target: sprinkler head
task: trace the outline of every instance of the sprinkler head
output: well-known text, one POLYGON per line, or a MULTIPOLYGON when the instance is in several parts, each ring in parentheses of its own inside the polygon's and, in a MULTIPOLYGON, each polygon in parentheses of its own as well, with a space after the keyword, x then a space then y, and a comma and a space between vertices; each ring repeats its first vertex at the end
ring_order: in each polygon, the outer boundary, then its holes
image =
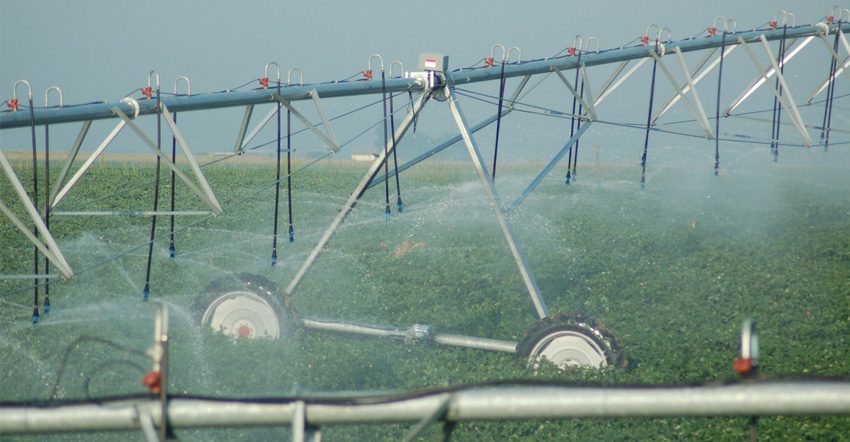
POLYGON ((33 327, 37 327, 38 325, 39 320, 40 316, 37 307, 35 307, 33 311, 33 317, 32 315, 33 323, 33 327))
POLYGON ((50 304, 49 297, 47 296, 45 296, 43 304, 44 311, 44 315, 45 317, 49 316, 50 308, 50 304))
POLYGON ((171 246, 169 250, 169 259, 174 259, 175 257, 175 250, 173 246, 171 246))

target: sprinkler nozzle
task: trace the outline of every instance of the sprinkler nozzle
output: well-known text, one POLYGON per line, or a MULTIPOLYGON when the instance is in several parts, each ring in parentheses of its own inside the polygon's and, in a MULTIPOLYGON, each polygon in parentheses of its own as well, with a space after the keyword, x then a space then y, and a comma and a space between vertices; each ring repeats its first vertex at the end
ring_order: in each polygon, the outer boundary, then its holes
POLYGON ((169 249, 169 259, 174 259, 175 257, 175 249, 173 245, 174 244, 172 244, 169 249))
POLYGON ((143 291, 143 302, 148 302, 150 293, 149 283, 146 283, 145 287, 143 291))
POLYGON ((49 298, 46 294, 43 302, 44 314, 45 317, 49 316, 50 308, 50 303, 49 298))
POLYGON ((277 260, 277 255, 276 250, 273 250, 272 256, 271 259, 271 266, 274 267, 276 266, 277 260))
POLYGON ((34 308, 32 317, 33 321, 33 327, 37 327, 38 325, 39 319, 40 317, 37 305, 34 308))
POLYGON ((401 198, 399 195, 397 203, 398 211, 400 213, 404 212, 403 211, 403 203, 401 198))
POLYGON ((292 243, 294 242, 294 231, 292 225, 290 225, 289 228, 289 242, 292 243))

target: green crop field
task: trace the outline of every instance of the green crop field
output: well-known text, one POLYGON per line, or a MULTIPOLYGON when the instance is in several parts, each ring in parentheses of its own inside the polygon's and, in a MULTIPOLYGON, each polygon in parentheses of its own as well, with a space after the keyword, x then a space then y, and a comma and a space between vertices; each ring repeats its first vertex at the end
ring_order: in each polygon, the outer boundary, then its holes
MULTIPOLYGON (((848 378, 850 363, 850 174, 840 152, 816 155, 824 159, 773 163, 765 152, 753 165, 728 160, 719 177, 688 162, 653 165, 645 190, 639 187, 640 168, 632 164, 581 164, 574 184, 564 185, 563 170, 557 170, 509 217, 550 311, 578 313, 596 318, 619 337, 629 361, 627 369, 559 369, 545 363, 536 374, 516 355, 296 329, 279 340, 234 340, 201 328, 194 302, 209 283, 230 273, 250 272, 287 286, 367 168, 366 164, 328 159, 298 171, 292 182, 294 242, 289 244, 285 191, 281 193, 278 264, 271 267, 274 165, 235 159, 203 168, 225 212, 218 217, 186 216, 176 218, 175 259, 169 259, 169 217, 158 218, 150 281, 151 301, 164 300, 171 312, 169 392, 173 395, 231 398, 276 397, 313 392, 362 391, 406 391, 502 381, 547 382, 571 385, 686 385, 736 380, 732 362, 738 353, 742 320, 755 317, 761 338, 760 375, 768 379, 848 378)), ((479 179, 469 163, 425 163, 401 174, 404 213, 396 213, 394 180, 389 190, 393 215, 386 221, 384 184, 370 190, 337 232, 293 296, 292 305, 299 315, 405 328, 418 322, 448 333, 519 341, 538 318, 479 179)), ((97 399, 146 393, 141 381, 151 362, 135 353, 151 347, 156 302, 143 302, 151 217, 72 217, 51 215, 51 229, 76 275, 48 286, 52 312, 32 327, 32 280, 0 279, 0 400, 5 403, 97 399)), ((747 418, 676 418, 461 423, 454 429, 455 440, 747 440, 750 430, 747 418)), ((124 161, 98 162, 56 210, 153 210, 153 163, 124 161)), ((848 440, 850 417, 762 417, 758 424, 760 440, 848 440)), ((0 219, 0 274, 33 273, 33 248, 5 217, 0 219)), ((289 428, 178 429, 180 440, 289 440, 289 428)), ((323 428, 324 440, 401 440, 414 424, 331 426, 323 428)), ((505 206, 514 200, 539 170, 532 165, 503 164, 496 182, 505 206)), ((143 440, 140 432, 6 437, 2 440, 143 440)), ((177 210, 204 210, 204 206, 187 188, 177 186, 177 210)), ((16 214, 24 213, 7 181, 2 181, 0 197, 16 214)), ((12 161, 22 181, 31 187, 32 164, 21 159, 12 161)), ((170 177, 164 173, 159 209, 170 201, 170 177)), ((431 428, 424 439, 436 439, 440 428, 431 428)))

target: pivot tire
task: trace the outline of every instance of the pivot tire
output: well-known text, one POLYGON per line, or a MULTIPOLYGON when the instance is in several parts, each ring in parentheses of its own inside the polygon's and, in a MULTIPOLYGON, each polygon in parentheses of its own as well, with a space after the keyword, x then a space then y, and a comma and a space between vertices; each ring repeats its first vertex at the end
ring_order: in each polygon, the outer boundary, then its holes
POLYGON ((290 335, 297 323, 297 320, 285 294, 279 285, 262 276, 246 273, 227 275, 212 282, 204 289, 195 301, 195 310, 200 314, 202 326, 207 326, 234 338, 259 338, 276 339, 290 335))
POLYGON ((517 354, 527 357, 529 365, 536 371, 542 359, 546 359, 561 368, 572 366, 581 366, 599 368, 610 366, 626 368, 627 361, 620 342, 609 329, 594 319, 575 314, 562 313, 545 318, 533 326, 526 334, 517 346, 517 354))

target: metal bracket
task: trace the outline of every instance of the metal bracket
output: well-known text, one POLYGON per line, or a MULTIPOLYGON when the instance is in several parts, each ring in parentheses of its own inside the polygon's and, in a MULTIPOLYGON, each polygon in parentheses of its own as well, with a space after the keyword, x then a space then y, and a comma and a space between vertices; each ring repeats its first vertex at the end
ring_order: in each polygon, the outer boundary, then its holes
POLYGON ((71 167, 75 161, 83 141, 93 121, 89 120, 84 122, 78 135, 71 149, 63 167, 57 178, 49 198, 49 206, 52 207, 57 199, 57 195, 60 190, 71 167))
POLYGON ((334 153, 338 152, 340 148, 323 108, 318 92, 314 89, 308 92, 315 105, 325 127, 327 132, 327 135, 321 131, 314 125, 302 114, 295 109, 288 100, 284 99, 281 95, 275 93, 271 96, 283 105, 315 134, 327 144, 334 153))
POLYGON ((112 109, 142 140, 146 144, 153 150, 174 173, 210 207, 215 215, 221 214, 222 210, 202 174, 197 164, 193 159, 185 144, 185 142, 174 124, 171 120, 171 116, 166 107, 162 105, 162 111, 168 118, 166 119, 185 154, 189 158, 197 178, 206 191, 203 191, 194 183, 189 179, 187 175, 173 164, 166 154, 159 149, 153 141, 149 139, 133 121, 116 106, 112 109))
MULTIPOLYGON (((237 134, 237 138, 234 149, 236 154, 240 156, 243 152, 243 149, 246 142, 244 141, 247 128, 251 118, 253 111, 254 105, 247 105, 245 111, 240 128, 237 134)), ((269 114, 268 118, 272 117, 269 114)))
MULTIPOLYGON (((837 63, 837 67, 834 73, 829 74, 820 84, 818 88, 813 92, 805 102, 806 105, 811 104, 812 100, 825 89, 826 89, 830 82, 834 81, 843 73, 850 80, 850 71, 847 70, 850 68, 850 55, 846 56, 842 62, 839 55, 825 39, 825 35, 821 35, 821 39, 833 58, 837 63)), ((839 30, 836 35, 842 43, 847 53, 850 54, 850 43, 847 42, 847 38, 839 30)))
MULTIPOLYGON (((805 39, 798 47, 793 47, 797 39, 792 40, 791 46, 794 48, 786 53, 786 54, 778 64, 778 68, 769 67, 766 71, 762 72, 762 68, 759 67, 760 75, 750 83, 750 84, 738 98, 723 113, 724 116, 728 116, 747 98, 779 70, 783 66, 788 62, 815 38, 811 36, 805 39)), ((746 47, 745 41, 740 36, 737 41, 746 47)), ((772 59, 774 55, 770 54, 769 57, 772 59)), ((758 62, 753 62, 758 66, 758 62)))
POLYGON ((774 85, 767 81, 767 73, 768 69, 764 69, 758 61, 755 55, 745 41, 740 36, 738 39, 739 43, 744 47, 757 69, 762 73, 762 77, 771 89, 774 94, 779 100, 785 110, 788 111, 795 126, 804 139, 806 147, 810 147, 812 143, 811 138, 808 133, 794 101, 784 77, 779 71, 779 66, 772 56, 771 50, 765 37, 762 34, 759 38, 768 54, 774 72, 778 79, 783 90, 789 92, 781 95, 774 85))
POLYGON ((594 105, 597 106, 603 101, 612 93, 617 89, 641 67, 647 62, 649 61, 649 58, 642 58, 628 72, 613 83, 612 83, 619 75, 629 62, 630 61, 623 61, 609 78, 603 86, 600 91, 598 98, 595 100, 594 105))
MULTIPOLYGON (((726 48, 722 56, 719 56, 706 67, 705 64, 716 51, 716 48, 711 50, 696 66, 690 74, 693 78, 693 84, 696 85, 716 67, 720 64, 722 58, 723 60, 739 46, 731 45, 726 48), (704 67, 706 68, 702 72, 698 72, 704 67)), ((670 109, 680 99, 680 95, 677 90, 670 98, 652 118, 653 123, 670 109)), ((684 82, 679 84, 678 89, 683 93, 690 92, 691 86, 684 82)), ((678 47, 673 50, 679 51, 678 47)))
MULTIPOLYGON (((52 236, 40 216, 32 201, 27 194, 24 188, 2 150, 0 150, 0 162, 7 177, 16 191, 21 202, 24 206, 30 218, 34 223, 39 234, 44 238, 44 242, 38 239, 16 215, 0 200, 0 209, 27 237, 49 260, 55 264, 62 273, 65 279, 71 278, 73 273, 70 267, 52 236)), ((5 275, 0 278, 4 279, 5 275)), ((46 277, 50 275, 42 275, 46 277)))
POLYGON ((709 140, 713 137, 704 109, 694 86, 693 80, 688 70, 681 53, 678 47, 674 47, 674 50, 678 55, 679 60, 686 77, 686 81, 694 98, 694 104, 690 101, 681 89, 679 89, 677 83, 668 69, 659 56, 655 51, 650 51, 651 56, 655 59, 658 65, 667 78, 674 87, 678 95, 685 103, 692 114, 701 125, 709 140))
POLYGON ((589 84, 587 82, 586 71, 583 63, 580 68, 585 86, 584 87, 588 94, 587 101, 581 95, 563 74, 561 70, 556 67, 553 68, 558 76, 568 89, 573 96, 581 103, 583 109, 586 109, 590 120, 594 120, 597 119, 594 104, 590 90, 589 84))
MULTIPOLYGON (((112 131, 87 159, 62 189, 56 192, 52 198, 51 208, 55 208, 58 204, 85 173, 125 126, 127 121, 121 120, 112 131)), ((83 128, 75 143, 75 149, 72 150, 74 157, 79 149, 81 143, 90 125, 90 121, 84 124, 83 128)), ((64 171, 66 174, 71 165, 70 161, 66 163, 64 171)), ((61 184, 63 180, 57 180, 57 187, 61 184)))

